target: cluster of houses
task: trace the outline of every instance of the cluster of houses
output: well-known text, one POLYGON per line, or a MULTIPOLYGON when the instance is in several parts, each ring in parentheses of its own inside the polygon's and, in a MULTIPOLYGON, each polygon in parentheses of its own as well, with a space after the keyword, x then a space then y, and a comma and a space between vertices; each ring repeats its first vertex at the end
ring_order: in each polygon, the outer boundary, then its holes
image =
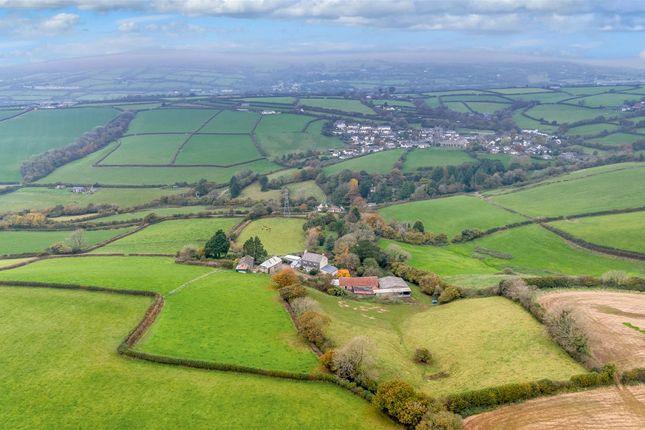
POLYGON ((641 100, 631 104, 626 104, 622 106, 620 110, 623 112, 645 111, 645 100, 641 100))
POLYGON ((366 297, 411 297, 411 290, 407 283, 400 277, 388 276, 380 278, 374 276, 362 277, 341 276, 348 271, 340 271, 337 267, 330 265, 327 257, 323 254, 306 251, 300 256, 296 255, 273 256, 257 265, 252 256, 245 256, 240 259, 236 267, 236 271, 243 273, 257 272, 271 274, 275 273, 285 268, 290 267, 305 273, 314 274, 322 273, 333 277, 331 285, 336 286, 356 295, 366 297))
MULTIPOLYGON (((79 194, 91 194, 95 193, 97 190, 93 185, 89 187, 81 186, 74 186, 69 188, 69 189, 72 193, 79 194)), ((66 185, 60 184, 55 187, 57 189, 67 189, 66 185)))
POLYGON ((481 144, 489 153, 495 154, 524 155, 546 159, 552 159, 552 153, 551 147, 561 145, 561 140, 557 137, 535 130, 523 130, 519 133, 509 134, 496 137, 481 144))

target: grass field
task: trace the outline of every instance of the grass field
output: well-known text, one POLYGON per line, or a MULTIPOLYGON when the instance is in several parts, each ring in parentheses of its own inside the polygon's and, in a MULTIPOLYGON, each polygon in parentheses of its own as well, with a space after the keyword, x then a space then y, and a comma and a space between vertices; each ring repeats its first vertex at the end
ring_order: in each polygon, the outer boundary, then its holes
POLYGON ((420 168, 453 165, 460 165, 469 162, 473 162, 474 160, 469 154, 464 151, 458 150, 451 150, 435 148, 429 148, 425 149, 414 149, 408 154, 406 160, 403 165, 403 171, 410 172, 420 168))
POLYGON ((369 353, 375 362, 373 368, 378 374, 379 381, 397 378, 405 380, 427 394, 434 396, 514 382, 521 382, 543 378, 566 379, 572 374, 580 373, 584 370, 552 342, 541 325, 519 306, 501 297, 461 300, 444 306, 430 306, 425 302, 410 304, 386 305, 339 299, 316 292, 311 292, 332 320, 328 333, 339 346, 356 336, 366 336, 372 340, 374 350, 369 353), (430 366, 417 365, 412 360, 415 348, 427 347, 433 355, 435 363, 430 366), (445 371, 446 377, 429 378, 445 371))
POLYGON ((92 108, 52 109, 36 110, 0 123, 0 182, 21 181, 20 168, 21 164, 29 158, 55 148, 61 147, 72 143, 85 132, 89 131, 95 127, 105 124, 118 115, 118 111, 108 107, 92 108))
POLYGON ((493 114, 509 107, 511 105, 507 103, 478 102, 473 101, 465 102, 468 107, 473 110, 479 113, 486 114, 493 114))
POLYGON ((595 123, 593 124, 584 125, 571 128, 567 131, 567 134, 572 135, 587 136, 591 135, 595 135, 605 131, 610 132, 614 131, 620 127, 616 124, 608 123, 595 123))
MULTIPOLYGON (((306 181, 288 184, 286 187, 289 189, 289 194, 290 200, 294 200, 305 199, 309 197, 313 197, 320 202, 323 202, 326 198, 324 193, 316 183, 312 180, 306 181)), ((255 200, 263 200, 265 201, 272 200, 280 202, 282 198, 282 190, 273 190, 261 191, 259 183, 255 182, 244 189, 239 197, 243 198, 247 198, 255 200)))
MULTIPOLYGON (((92 222, 105 222, 141 220, 150 214, 154 214, 160 217, 205 212, 222 212, 219 210, 213 211, 213 209, 208 206, 184 206, 182 207, 167 207, 147 209, 138 211, 118 214, 105 216, 92 220, 92 222)), ((53 218, 56 220, 60 218, 53 218)))
POLYGON ((123 208, 144 204, 162 197, 187 192, 185 188, 164 189, 160 188, 131 189, 125 188, 100 188, 92 194, 73 193, 68 189, 55 189, 37 187, 33 188, 23 188, 11 193, 0 195, 0 212, 20 211, 26 209, 40 210, 50 208, 59 205, 68 205, 84 207, 90 204, 113 204, 123 208))
POLYGON ((251 103, 257 102, 258 103, 264 103, 287 104, 292 104, 296 101, 295 97, 251 97, 247 98, 240 99, 251 103))
POLYGON ((0 260, 0 268, 4 268, 32 260, 34 258, 16 258, 14 259, 6 259, 0 260))
POLYGON ((323 168, 323 172, 327 174, 333 174, 338 173, 346 169, 357 172, 361 171, 365 171, 369 173, 386 173, 390 171, 401 156, 405 150, 399 149, 391 150, 378 152, 342 161, 338 163, 327 166, 323 168))
POLYGON ((645 212, 635 212, 631 213, 574 219, 554 222, 552 225, 557 228, 584 240, 599 245, 645 253, 645 212))
POLYGON ((310 373, 317 365, 317 358, 305 343, 299 338, 291 320, 276 292, 270 285, 269 276, 241 274, 233 271, 214 271, 211 275, 190 284, 168 297, 164 311, 138 349, 148 352, 274 370, 310 373))
POLYGON ((552 90, 542 88, 530 87, 519 87, 515 88, 500 88, 492 89, 489 91, 507 95, 519 94, 523 94, 542 93, 549 92, 552 90))
POLYGON ((548 133, 552 133, 556 131, 558 127, 551 125, 543 124, 540 122, 527 117, 522 114, 522 109, 519 109, 514 112, 512 116, 513 120, 518 127, 522 129, 537 129, 543 132, 548 133))
POLYGON ((556 103, 561 101, 572 97, 572 95, 562 92, 557 92, 544 92, 525 94, 519 94, 507 95, 507 97, 514 100, 531 101, 536 101, 542 103, 556 103))
POLYGON ((221 112, 206 125, 200 132, 235 133, 250 133, 260 117, 260 115, 254 112, 247 112, 226 110, 221 112))
MULTIPOLYGON (((0 255, 10 255, 28 253, 36 253, 41 252, 55 243, 67 240, 71 235, 73 231, 66 231, 59 230, 55 231, 0 231, 0 255)), ((128 231, 127 228, 116 229, 87 231, 84 232, 85 247, 91 246, 128 231)))
POLYGON ((645 197, 641 191, 641 187, 645 180, 645 168, 642 164, 638 167, 621 170, 615 170, 589 169, 575 173, 554 178, 541 185, 510 193, 493 196, 493 200, 502 205, 532 216, 549 216, 568 215, 605 210, 636 207, 645 205, 645 197))
POLYGON ((171 162, 174 155, 180 146, 188 137, 184 135, 169 135, 159 134, 157 135, 147 135, 131 136, 120 139, 121 144, 118 149, 109 155, 101 164, 142 164, 146 165, 167 164, 171 162))
POLYGON ((592 109, 578 106, 559 104, 542 104, 531 108, 526 111, 526 115, 539 120, 541 119, 550 122, 554 121, 560 124, 592 119, 602 115, 607 118, 617 116, 617 112, 603 109, 592 109))
POLYGON ((588 95, 593 95, 597 94, 606 93, 611 90, 618 91, 622 91, 627 90, 634 87, 629 86, 615 85, 605 85, 601 86, 582 86, 562 87, 561 90, 577 96, 588 95))
POLYGON ((182 149, 176 161, 176 165, 189 164, 213 164, 226 166, 257 159, 262 157, 253 143, 250 136, 246 135, 194 135, 182 149))
POLYGON ((307 126, 311 117, 307 117, 287 114, 280 114, 282 115, 264 117, 257 131, 257 136, 258 144, 271 156, 275 157, 295 152, 303 152, 309 150, 316 150, 323 151, 327 149, 339 148, 343 146, 343 142, 338 137, 326 136, 321 134, 324 121, 316 121, 307 126), (280 123, 285 125, 284 131, 280 131, 280 123), (306 125, 308 129, 304 132, 301 131, 306 125))
POLYGON ((194 183, 203 178, 218 183, 227 183, 234 173, 248 169, 258 173, 265 173, 280 170, 280 166, 268 160, 263 160, 234 167, 219 168, 211 167, 174 167, 170 168, 158 167, 139 168, 135 167, 93 167, 92 165, 113 148, 113 144, 104 149, 79 160, 66 164, 38 182, 47 184, 60 182, 65 183, 97 183, 109 185, 170 185, 180 182, 194 183))
POLYGON ((239 222, 239 218, 210 218, 208 219, 193 219, 164 221, 147 227, 141 231, 95 250, 94 253, 148 253, 175 254, 185 245, 194 245, 198 247, 202 246, 220 229, 227 231, 239 222))
POLYGON ((642 96, 636 95, 613 93, 605 93, 603 94, 593 95, 573 100, 572 102, 577 103, 582 102, 585 106, 598 107, 612 106, 613 107, 621 106, 628 102, 635 102, 640 100, 642 96))
POLYGON ((392 99, 374 99, 373 98, 372 103, 377 106, 381 106, 386 104, 390 106, 407 107, 414 107, 413 103, 409 101, 392 99))
POLYGON ((305 221, 299 218, 264 218, 252 222, 243 229, 236 241, 237 245, 241 248, 244 242, 249 238, 255 236, 259 237, 269 255, 280 255, 304 251, 305 247, 305 236, 302 227, 305 221))
POLYGON ((458 101, 450 101, 446 102, 443 102, 443 105, 449 109, 457 112, 464 113, 470 113, 470 109, 468 109, 468 107, 464 102, 458 101))
POLYGON ((146 133, 185 132, 190 132, 196 130, 218 111, 217 110, 203 109, 159 109, 139 112, 130 124, 128 131, 129 134, 146 133))
POLYGON ((373 114, 375 113, 368 107, 362 104, 359 100, 347 99, 321 98, 304 98, 299 101, 301 105, 319 108, 344 111, 352 113, 373 114))
POLYGON ((524 220, 524 218, 494 206, 477 197, 464 195, 452 197, 413 202, 389 206, 378 211, 387 220, 395 220, 412 224, 418 220, 422 221, 427 231, 447 234, 450 239, 466 228, 476 228, 483 230, 524 220))
POLYGON ((621 145, 630 144, 639 141, 643 141, 645 138, 645 136, 635 134, 627 133, 622 133, 613 133, 601 138, 592 138, 588 142, 597 143, 608 145, 621 145))
POLYGON ((212 372, 159 365, 124 359, 116 354, 115 350, 120 341, 140 319, 149 303, 147 299, 79 292, 3 288, 0 292, 0 346, 4 352, 0 357, 0 366, 3 370, 3 389, 0 393, 0 419, 7 428, 71 427, 155 429, 159 426, 181 428, 189 415, 192 428, 213 429, 213 423, 226 423, 227 427, 235 429, 264 428, 286 428, 290 429, 344 427, 372 429, 396 428, 365 401, 331 384, 300 382, 231 373, 212 372))

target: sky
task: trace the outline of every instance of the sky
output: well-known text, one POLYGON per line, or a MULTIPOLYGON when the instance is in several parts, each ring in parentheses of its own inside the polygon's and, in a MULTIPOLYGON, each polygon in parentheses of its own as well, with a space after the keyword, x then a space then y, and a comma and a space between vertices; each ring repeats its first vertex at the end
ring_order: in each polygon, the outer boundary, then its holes
POLYGON ((465 59, 474 54, 491 58, 514 56, 598 62, 645 66, 645 0, 267 0, 0 0, 0 63, 7 65, 142 51, 181 50, 253 54, 375 53, 386 58, 389 53, 407 53, 421 56, 440 51, 465 59))

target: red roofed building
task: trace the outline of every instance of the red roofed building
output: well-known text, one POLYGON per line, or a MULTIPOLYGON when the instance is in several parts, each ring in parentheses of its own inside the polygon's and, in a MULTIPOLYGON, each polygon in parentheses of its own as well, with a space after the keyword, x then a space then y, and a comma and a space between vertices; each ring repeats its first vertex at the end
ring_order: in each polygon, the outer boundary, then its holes
POLYGON ((352 292, 352 293, 360 295, 376 295, 375 291, 379 288, 379 281, 378 277, 373 276, 371 277, 347 277, 339 278, 339 287, 352 292))

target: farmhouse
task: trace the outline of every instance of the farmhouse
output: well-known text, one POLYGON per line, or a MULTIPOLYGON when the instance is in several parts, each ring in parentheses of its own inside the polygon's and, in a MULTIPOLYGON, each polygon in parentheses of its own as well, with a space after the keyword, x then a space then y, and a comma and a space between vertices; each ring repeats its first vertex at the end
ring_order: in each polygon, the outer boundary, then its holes
POLYGON ((379 280, 375 275, 370 277, 344 277, 339 279, 339 287, 358 295, 372 296, 375 295, 375 290, 379 289, 379 280))
POLYGON ((332 276, 336 276, 338 272, 338 268, 332 265, 327 265, 321 268, 321 272, 332 276))
POLYGON ((408 285, 402 278, 393 276, 387 276, 379 279, 379 288, 374 292, 378 296, 410 297, 411 293, 411 289, 408 285))
POLYGON ((276 256, 273 256, 258 266, 258 271, 264 273, 271 274, 277 272, 281 268, 282 264, 282 259, 276 256))
POLYGON ((304 271, 315 270, 319 271, 324 267, 328 265, 328 259, 325 255, 309 252, 306 249, 300 261, 299 267, 304 271))
POLYGON ((253 271, 254 265, 255 262, 253 257, 247 255, 247 256, 242 257, 239 261, 237 266, 236 267, 236 271, 242 273, 248 273, 253 271))

